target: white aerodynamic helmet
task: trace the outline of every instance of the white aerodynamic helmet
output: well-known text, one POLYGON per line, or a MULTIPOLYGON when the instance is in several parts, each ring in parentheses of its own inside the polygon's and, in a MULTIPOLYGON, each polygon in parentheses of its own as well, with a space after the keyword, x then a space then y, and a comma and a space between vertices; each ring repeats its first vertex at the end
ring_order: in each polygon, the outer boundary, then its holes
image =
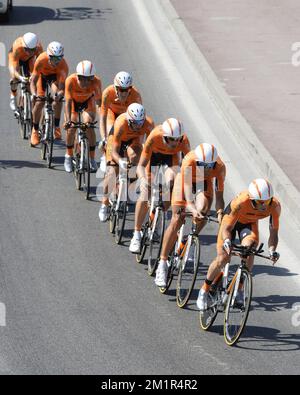
POLYGON ((37 47, 38 43, 38 38, 36 34, 29 32, 25 34, 24 33, 23 39, 24 47, 30 49, 35 49, 37 47))
POLYGON ((47 54, 48 56, 59 57, 63 57, 64 55, 64 48, 62 44, 58 42, 54 41, 49 44, 47 48, 47 54))
POLYGON ((255 179, 249 186, 248 190, 251 200, 256 200, 267 201, 273 198, 274 194, 274 192, 271 184, 265 179, 255 179))
POLYGON ((146 115, 145 112, 143 105, 136 103, 134 103, 130 105, 127 110, 127 119, 129 123, 142 124, 145 122, 146 115))
POLYGON ((175 139, 177 139, 181 138, 184 132, 183 131, 183 124, 178 120, 174 118, 170 118, 164 122, 162 126, 163 132, 163 136, 175 139))
POLYGON ((123 89, 127 89, 131 88, 133 83, 132 76, 127 72, 119 72, 115 77, 114 82, 114 86, 123 89))
POLYGON ((216 148, 212 145, 207 143, 202 143, 204 144, 200 144, 195 150, 195 154, 198 161, 205 164, 211 164, 216 162, 218 158, 218 152, 216 148))
POLYGON ((94 65, 91 61, 85 60, 78 63, 76 70, 77 75, 80 76, 87 77, 91 77, 95 76, 96 72, 95 66, 94 65))

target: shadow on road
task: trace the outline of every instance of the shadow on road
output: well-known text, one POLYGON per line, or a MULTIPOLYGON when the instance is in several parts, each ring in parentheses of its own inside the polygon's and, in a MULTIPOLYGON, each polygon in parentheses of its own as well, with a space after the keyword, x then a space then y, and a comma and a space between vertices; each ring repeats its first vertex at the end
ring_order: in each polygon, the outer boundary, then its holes
POLYGON ((242 338, 236 347, 242 349, 244 349, 271 352, 269 351, 284 352, 295 351, 300 350, 300 334, 286 334, 282 333, 278 330, 273 328, 260 327, 252 326, 247 326, 244 333, 244 339, 242 338), (252 338, 247 340, 247 337, 252 338))
POLYGON ((14 168, 18 169, 23 168, 44 168, 45 166, 45 164, 41 162, 41 163, 32 162, 28 161, 8 160, 0 160, 0 169, 5 169, 14 168))
POLYGON ((271 276, 286 277, 296 276, 299 274, 291 272, 286 268, 276 266, 268 265, 257 264, 256 266, 255 264, 253 271, 253 275, 256 276, 263 274, 265 275, 266 274, 271 276))
POLYGON ((300 304, 300 297, 298 296, 291 296, 273 295, 269 295, 271 296, 263 297, 253 297, 252 304, 252 308, 255 310, 261 310, 269 312, 276 312, 286 310, 292 310, 294 305, 300 304))
POLYGON ((71 7, 52 9, 44 7, 34 6, 15 6, 12 14, 10 20, 9 25, 16 25, 37 24, 42 22, 51 20, 56 21, 81 20, 106 20, 106 15, 112 12, 112 8, 100 9, 95 9, 87 7, 71 7))

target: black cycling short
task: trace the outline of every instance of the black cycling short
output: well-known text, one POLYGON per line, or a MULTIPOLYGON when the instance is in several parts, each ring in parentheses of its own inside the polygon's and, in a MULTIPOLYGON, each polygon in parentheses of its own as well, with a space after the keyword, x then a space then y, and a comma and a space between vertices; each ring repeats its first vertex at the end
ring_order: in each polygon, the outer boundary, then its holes
POLYGON ((50 74, 52 75, 48 75, 46 76, 42 75, 42 87, 44 91, 46 91, 47 85, 48 83, 51 86, 56 80, 57 82, 57 75, 55 74, 50 74))
POLYGON ((164 166, 167 166, 171 168, 173 165, 173 155, 170 155, 158 153, 153 153, 151 157, 150 167, 164 166))
POLYGON ((130 139, 132 140, 124 141, 122 142, 121 145, 119 152, 120 157, 124 158, 126 156, 126 152, 128 148, 132 144, 134 139, 130 139))
POLYGON ((85 111, 88 107, 90 99, 95 96, 94 95, 94 93, 92 96, 88 98, 85 102, 80 103, 75 101, 76 100, 73 100, 75 112, 77 113, 85 111))

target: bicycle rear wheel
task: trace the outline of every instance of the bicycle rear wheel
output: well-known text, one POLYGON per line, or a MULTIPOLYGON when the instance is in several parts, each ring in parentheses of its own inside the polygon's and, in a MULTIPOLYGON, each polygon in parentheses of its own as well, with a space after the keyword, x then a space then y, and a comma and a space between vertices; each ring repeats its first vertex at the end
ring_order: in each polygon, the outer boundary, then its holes
POLYGON ((236 344, 241 336, 246 324, 249 314, 251 305, 253 284, 252 276, 249 271, 244 267, 241 271, 241 278, 238 284, 236 279, 231 289, 228 299, 225 312, 224 329, 224 338, 227 345, 232 346, 236 344), (243 295, 243 300, 240 305, 236 299, 236 294, 237 290, 242 291, 243 295))
POLYGON ((200 322, 200 326, 204 331, 208 331, 214 323, 217 317, 219 311, 218 308, 219 303, 221 303, 221 293, 219 288, 215 294, 211 292, 209 294, 209 303, 210 307, 205 311, 200 311, 199 316, 200 322))
POLYGON ((115 241, 117 245, 121 244, 124 232, 126 219, 127 213, 127 202, 121 202, 120 205, 119 209, 116 213, 116 218, 115 237, 115 241))
MULTIPOLYGON (((166 294, 168 291, 172 283, 174 277, 178 271, 178 263, 177 259, 178 259, 175 255, 175 248, 169 260, 170 262, 169 270, 168 271, 167 282, 166 287, 160 287, 159 289, 162 294, 166 294)), ((157 264, 158 266, 158 261, 157 264)))
POLYGON ((178 307, 183 308, 188 302, 192 293, 197 276, 200 263, 200 242, 198 236, 192 236, 190 248, 185 253, 180 262, 176 291, 176 300, 178 307))
POLYGON ((143 226, 142 231, 141 250, 140 254, 136 254, 136 262, 140 264, 144 259, 149 243, 148 233, 149 231, 149 224, 148 222, 143 226))
POLYGON ((157 208, 158 212, 158 216, 155 228, 151 228, 151 232, 155 232, 153 236, 149 241, 149 246, 148 267, 148 275, 153 276, 157 268, 158 263, 160 256, 164 236, 165 226, 165 212, 161 208, 157 208))

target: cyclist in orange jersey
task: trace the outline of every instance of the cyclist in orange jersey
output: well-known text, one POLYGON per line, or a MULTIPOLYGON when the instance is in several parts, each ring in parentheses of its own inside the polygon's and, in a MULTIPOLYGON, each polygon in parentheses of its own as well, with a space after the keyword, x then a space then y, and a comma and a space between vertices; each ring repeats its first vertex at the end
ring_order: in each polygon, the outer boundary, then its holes
POLYGON ((106 88, 103 92, 100 119, 100 131, 102 140, 101 145, 105 145, 109 136, 113 133, 112 129, 116 119, 120 115, 126 112, 129 105, 135 103, 142 104, 141 96, 137 89, 133 85, 132 76, 127 72, 119 72, 114 79, 114 84, 106 88))
POLYGON ((40 43, 36 34, 29 32, 20 37, 15 40, 9 52, 8 57, 8 65, 11 78, 10 84, 11 88, 10 107, 13 111, 17 111, 16 101, 17 89, 17 85, 18 81, 25 82, 29 82, 29 78, 33 70, 35 61, 38 56, 43 52, 43 48, 41 43, 40 43))
POLYGON ((55 95, 55 101, 53 105, 55 113, 55 132, 54 136, 56 140, 61 140, 60 120, 62 108, 62 100, 64 96, 65 83, 69 70, 67 63, 64 58, 64 49, 61 43, 53 42, 48 45, 47 50, 38 57, 35 63, 31 81, 31 90, 34 102, 33 115, 33 126, 31 138, 32 147, 38 145, 40 141, 38 130, 44 104, 44 102, 36 99, 37 97, 45 97, 46 84, 49 83, 53 92, 55 95))
MULTIPOLYGON (((210 266, 208 272, 205 282, 199 293, 197 305, 201 311, 205 311, 209 306, 209 292, 214 281, 229 261, 232 247, 232 243, 238 233, 240 241, 243 246, 256 248, 259 243, 259 233, 258 222, 263 219, 269 217, 270 219, 270 234, 268 243, 269 251, 269 255, 275 264, 280 256, 276 251, 278 244, 279 219, 281 212, 281 206, 278 200, 274 196, 273 188, 267 180, 263 179, 256 179, 250 184, 249 188, 238 195, 226 208, 224 217, 222 221, 218 236, 217 247, 217 256, 210 266)), ((247 261, 247 267, 251 273, 254 263, 254 256, 250 256, 247 261)), ((237 303, 243 302, 243 290, 240 288, 237 298, 237 303)))
MULTIPOLYGON (((179 166, 181 162, 182 156, 187 154, 190 150, 190 144, 188 138, 183 129, 182 123, 176 119, 170 118, 161 125, 158 126, 152 131, 145 144, 138 167, 138 176, 141 181, 141 195, 136 204, 135 217, 135 229, 129 249, 133 254, 139 254, 141 247, 141 231, 148 209, 149 196, 151 192, 151 183, 154 177, 155 171, 160 164, 164 169, 164 176, 166 184, 172 189, 176 175, 179 171, 179 166)), ((165 211, 169 208, 170 204, 168 196, 164 196, 165 202, 165 211)))
MULTIPOLYGON (((85 60, 77 65, 76 73, 69 76, 66 81, 65 88, 65 96, 66 100, 65 113, 65 126, 67 130, 66 139, 66 144, 67 148, 66 152, 64 165, 66 172, 71 173, 73 169, 72 166, 72 162, 76 129, 71 127, 72 126, 71 122, 77 123, 79 120, 78 113, 79 109, 84 109, 82 116, 82 122, 87 123, 91 123, 95 122, 97 110, 100 112, 102 91, 102 86, 100 78, 96 76, 96 72, 95 67, 92 62, 85 60)), ((90 167, 92 172, 96 172, 98 168, 95 158, 96 136, 94 129, 89 129, 87 133, 90 149, 90 167)))
POLYGON ((146 116, 144 107, 138 103, 133 103, 128 107, 127 112, 119 116, 115 122, 114 127, 114 133, 110 137, 106 153, 108 166, 104 182, 104 190, 102 202, 99 213, 100 222, 104 222, 107 220, 107 216, 109 201, 108 197, 109 181, 115 182, 119 167, 122 169, 127 169, 127 160, 123 158, 126 153, 129 161, 132 166, 137 166, 142 150, 142 145, 145 139, 154 128, 154 123, 151 117, 146 116))
POLYGON ((216 201, 216 209, 218 216, 219 222, 221 222, 224 208, 224 188, 226 173, 226 169, 225 165, 219 156, 216 148, 212 144, 202 143, 193 151, 192 151, 184 158, 180 172, 176 178, 172 196, 172 218, 169 226, 165 233, 162 248, 160 260, 156 275, 155 284, 160 287, 166 287, 168 268, 168 257, 176 241, 178 232, 184 222, 185 214, 186 210, 193 215, 193 220, 197 225, 197 230, 199 234, 206 224, 205 216, 208 215, 212 205, 215 191, 216 201))

